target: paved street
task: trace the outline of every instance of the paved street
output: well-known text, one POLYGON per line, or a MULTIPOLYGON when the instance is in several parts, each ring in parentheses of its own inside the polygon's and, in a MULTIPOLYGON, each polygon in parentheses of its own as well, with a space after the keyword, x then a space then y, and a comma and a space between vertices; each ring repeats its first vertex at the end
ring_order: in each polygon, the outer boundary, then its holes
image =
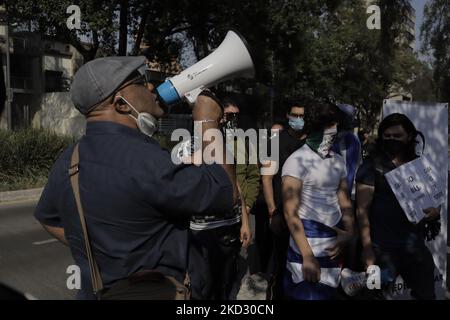
MULTIPOLYGON (((67 277, 66 270, 68 266, 74 264, 69 249, 52 238, 32 216, 36 201, 27 201, 8 204, 0 204, 0 281, 22 292, 26 292, 38 299, 74 299, 75 291, 67 289, 66 284, 67 277)), ((242 282, 236 299, 265 299, 266 281, 257 275, 249 275, 246 269, 242 268, 242 282)), ((241 255, 241 264, 246 267, 248 256, 244 249, 241 255)))
POLYGON ((65 286, 67 277, 66 270, 68 266, 74 264, 68 248, 53 239, 32 216, 36 201, 8 204, 0 204, 0 281, 22 292, 26 292, 39 299, 73 299, 76 294, 65 286))

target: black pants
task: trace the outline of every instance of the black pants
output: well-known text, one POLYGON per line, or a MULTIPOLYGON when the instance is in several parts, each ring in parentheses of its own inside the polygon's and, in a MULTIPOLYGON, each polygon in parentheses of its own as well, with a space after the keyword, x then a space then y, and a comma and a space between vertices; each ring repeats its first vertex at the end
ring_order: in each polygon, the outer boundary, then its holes
POLYGON ((273 252, 272 259, 274 266, 273 273, 268 285, 267 296, 267 300, 280 300, 284 299, 284 295, 283 282, 286 268, 287 254, 287 250, 288 250, 290 233, 284 218, 283 211, 278 209, 274 214, 270 226, 273 238, 273 252))
POLYGON ((238 223, 233 225, 221 227, 209 230, 195 231, 190 231, 190 240, 188 269, 191 285, 191 299, 204 300, 229 300, 234 281, 237 275, 237 259, 241 247, 240 238, 240 230, 241 224, 238 223))
POLYGON ((264 201, 264 199, 261 200, 258 198, 252 210, 255 216, 255 244, 258 260, 258 265, 259 269, 257 271, 262 273, 271 274, 273 271, 273 264, 271 261, 273 250, 273 238, 272 233, 270 229, 269 216, 267 206, 264 201))
POLYGON ((397 249, 374 247, 374 249, 376 256, 376 263, 382 270, 387 268, 395 279, 399 274, 411 290, 411 296, 416 299, 427 300, 432 300, 436 299, 435 295, 434 280, 434 262, 431 254, 428 248, 424 245, 411 248, 397 249))

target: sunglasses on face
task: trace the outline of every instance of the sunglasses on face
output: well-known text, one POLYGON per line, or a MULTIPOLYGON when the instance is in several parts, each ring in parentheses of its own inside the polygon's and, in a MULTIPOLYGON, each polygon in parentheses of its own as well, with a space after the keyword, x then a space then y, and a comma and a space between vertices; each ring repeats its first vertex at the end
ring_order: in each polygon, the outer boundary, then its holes
POLYGON ((229 113, 224 113, 224 114, 227 119, 236 118, 239 116, 239 113, 235 112, 227 112, 229 113))
POLYGON ((141 85, 147 87, 148 87, 148 82, 146 78, 142 75, 139 76, 127 84, 127 86, 132 85, 141 85))
POLYGON ((127 86, 132 85, 142 85, 148 88, 150 83, 151 84, 155 87, 154 83, 152 83, 149 70, 147 66, 148 65, 144 65, 142 66, 136 70, 137 76, 131 81, 125 85, 122 89, 127 86))

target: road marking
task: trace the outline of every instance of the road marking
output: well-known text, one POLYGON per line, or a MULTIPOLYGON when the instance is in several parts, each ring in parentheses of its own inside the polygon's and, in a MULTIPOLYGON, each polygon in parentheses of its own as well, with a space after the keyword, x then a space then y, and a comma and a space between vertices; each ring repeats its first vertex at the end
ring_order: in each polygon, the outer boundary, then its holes
POLYGON ((52 239, 54 238, 42 241, 33 242, 32 244, 35 245, 41 245, 51 243, 59 241, 56 239, 52 239))

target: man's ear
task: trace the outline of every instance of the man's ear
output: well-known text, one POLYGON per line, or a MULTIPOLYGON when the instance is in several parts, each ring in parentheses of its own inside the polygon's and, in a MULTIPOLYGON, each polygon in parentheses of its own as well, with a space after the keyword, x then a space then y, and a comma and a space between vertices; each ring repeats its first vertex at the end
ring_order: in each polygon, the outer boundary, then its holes
POLYGON ((116 111, 122 114, 127 114, 131 113, 131 109, 128 105, 119 94, 114 97, 113 104, 116 111))

